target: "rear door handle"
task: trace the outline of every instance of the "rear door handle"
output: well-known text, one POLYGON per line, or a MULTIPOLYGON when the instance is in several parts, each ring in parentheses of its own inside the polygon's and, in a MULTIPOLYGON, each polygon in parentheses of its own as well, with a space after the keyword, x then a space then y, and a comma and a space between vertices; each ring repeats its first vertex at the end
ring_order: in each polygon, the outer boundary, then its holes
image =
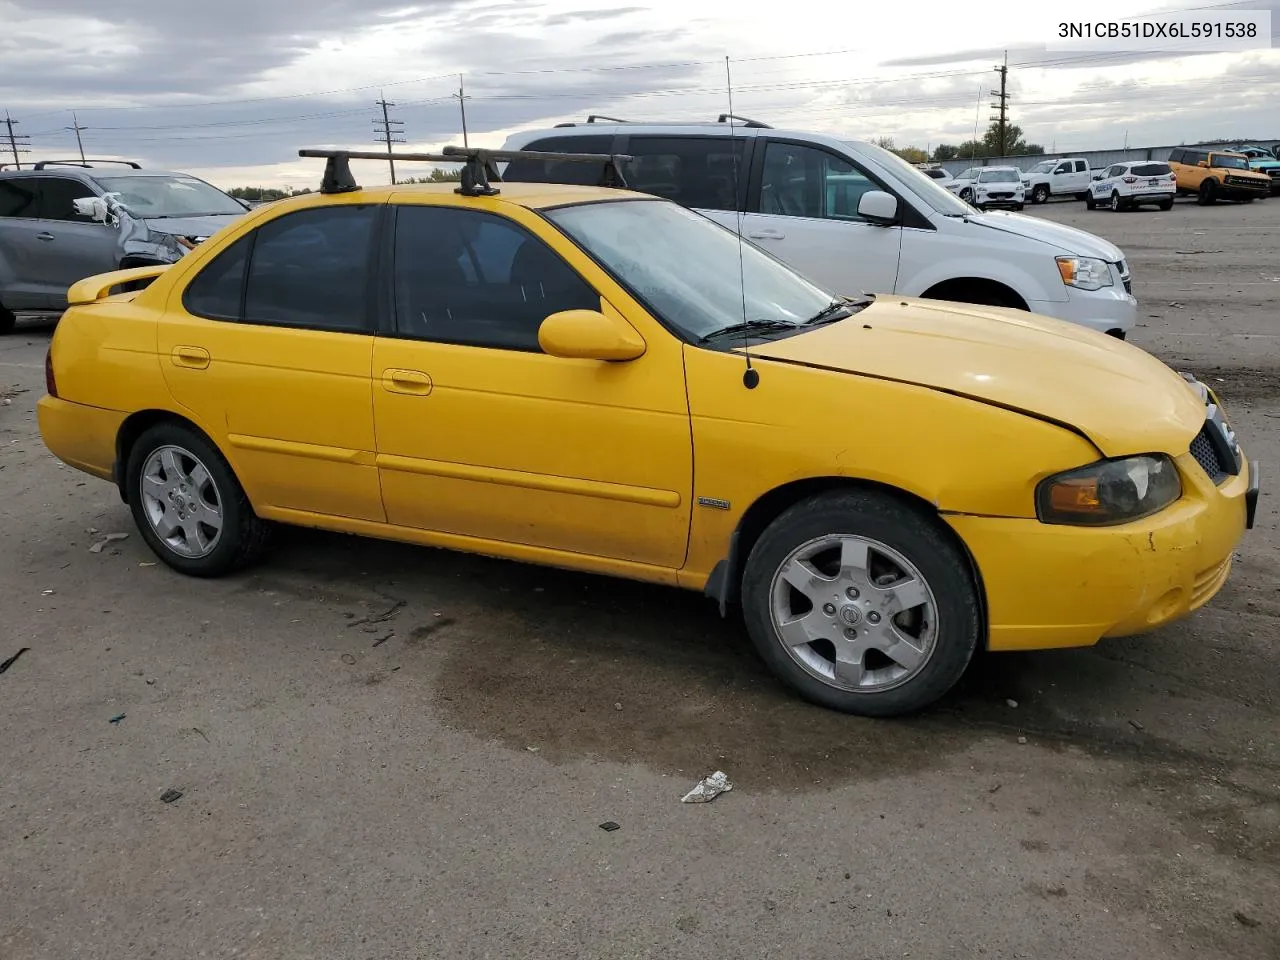
POLYGON ((36 235, 36 239, 45 242, 49 242, 54 240, 56 238, 50 233, 46 232, 42 232, 36 235))
POLYGON ((382 380, 382 387, 389 392, 422 396, 430 395, 433 385, 432 380, 426 373, 416 370, 393 368, 389 368, 383 371, 382 380))
POLYGON ((782 231, 771 228, 763 228, 747 234, 750 239, 783 239, 785 235, 782 231))
POLYGON ((180 345, 174 347, 171 353, 171 361, 177 366, 195 369, 203 369, 208 367, 210 362, 210 354, 206 349, 196 346, 180 345))

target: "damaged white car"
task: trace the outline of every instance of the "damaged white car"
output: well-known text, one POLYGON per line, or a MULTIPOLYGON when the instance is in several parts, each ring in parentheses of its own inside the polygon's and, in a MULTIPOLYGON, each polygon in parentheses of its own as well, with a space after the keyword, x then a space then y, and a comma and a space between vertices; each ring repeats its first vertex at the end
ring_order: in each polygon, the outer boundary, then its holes
POLYGON ((13 329, 16 313, 60 313, 66 306, 66 294, 70 285, 86 277, 120 269, 174 262, 218 230, 247 213, 247 205, 202 180, 186 174, 144 169, 133 161, 40 161, 28 170, 0 168, 0 334, 13 329))

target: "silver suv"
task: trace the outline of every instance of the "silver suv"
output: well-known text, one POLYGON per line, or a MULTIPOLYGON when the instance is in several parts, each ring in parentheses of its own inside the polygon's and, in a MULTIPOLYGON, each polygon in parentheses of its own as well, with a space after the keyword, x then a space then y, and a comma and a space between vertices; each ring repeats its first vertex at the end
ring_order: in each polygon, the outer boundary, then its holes
POLYGON ((13 329, 16 312, 59 313, 66 308, 68 286, 85 277, 130 267, 175 262, 196 244, 245 213, 247 206, 202 180, 186 174, 144 169, 133 161, 50 161, 37 162, 31 170, 0 168, 0 335, 13 329))

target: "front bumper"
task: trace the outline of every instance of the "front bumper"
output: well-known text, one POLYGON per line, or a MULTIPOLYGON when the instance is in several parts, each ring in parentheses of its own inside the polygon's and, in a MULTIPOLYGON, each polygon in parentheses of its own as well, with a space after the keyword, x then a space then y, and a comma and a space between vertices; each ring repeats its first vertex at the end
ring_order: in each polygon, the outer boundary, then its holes
POLYGON ((1216 487, 1189 452, 1175 459, 1185 488, 1182 499, 1150 518, 1112 527, 1090 528, 1050 525, 1031 520, 952 515, 945 517, 973 555, 986 590, 990 650, 1021 650, 1092 645, 1101 638, 1142 633, 1182 618, 1208 602, 1227 581, 1235 549, 1256 514, 1259 473, 1257 465, 1246 460, 1247 469, 1216 487))
POLYGON ((1112 286, 1096 291, 1086 291, 1068 287, 1068 299, 1063 301, 1032 301, 1027 305, 1032 312, 1075 323, 1103 333, 1119 332, 1126 335, 1136 325, 1137 301, 1118 281, 1112 286))

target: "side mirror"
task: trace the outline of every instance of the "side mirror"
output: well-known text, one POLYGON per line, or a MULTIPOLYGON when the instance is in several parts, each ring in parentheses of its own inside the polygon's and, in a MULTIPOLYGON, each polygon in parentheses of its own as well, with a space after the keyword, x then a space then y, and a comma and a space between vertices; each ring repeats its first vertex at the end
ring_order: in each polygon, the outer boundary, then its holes
POLYGON ((1092 180, 1097 181, 1103 179, 1103 174, 1100 172, 1092 175, 1092 180))
POLYGON ((882 225, 888 225, 896 221, 898 213, 898 199, 882 190, 869 190, 860 197, 857 210, 859 216, 868 221, 882 225))
POLYGON ((81 198, 73 200, 74 209, 77 215, 89 218, 96 222, 106 223, 108 219, 108 209, 106 201, 102 198, 96 197, 81 198))
POLYGON ((1202 160, 1198 162, 1198 167, 1208 168, 1210 165, 1208 160, 1202 160))
POLYGON ((645 353, 646 345, 636 330, 621 317, 612 317, 595 310, 568 310, 552 314, 544 319, 539 327, 538 338, 542 350, 549 355, 563 358, 608 361, 627 361, 636 359, 645 353))

